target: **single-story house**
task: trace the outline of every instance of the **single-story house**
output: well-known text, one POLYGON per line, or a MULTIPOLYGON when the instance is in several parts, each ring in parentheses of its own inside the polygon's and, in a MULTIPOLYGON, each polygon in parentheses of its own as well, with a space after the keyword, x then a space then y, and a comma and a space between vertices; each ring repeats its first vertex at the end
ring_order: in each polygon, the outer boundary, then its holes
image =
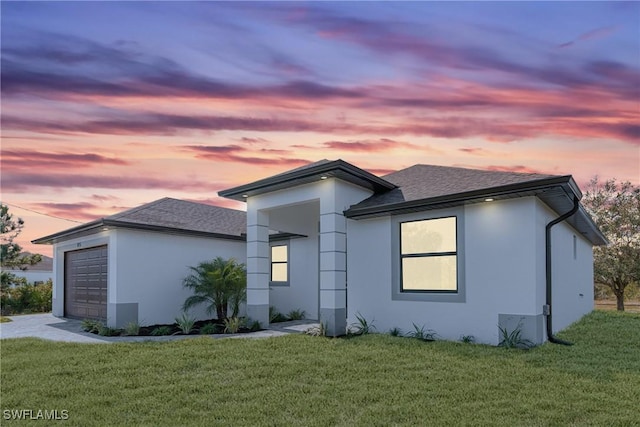
POLYGON ((362 316, 383 332, 396 327, 408 333, 416 326, 433 330, 442 338, 454 340, 472 334, 480 343, 499 344, 501 328, 511 331, 520 327, 523 336, 537 343, 556 339, 553 335, 593 309, 593 265, 592 246, 606 244, 606 239, 579 203, 582 194, 572 177, 478 170, 418 164, 380 178, 345 161, 322 161, 218 193, 223 197, 247 202, 247 315, 266 324, 270 305, 284 311, 295 308, 303 309, 313 318, 319 318, 330 336, 344 335, 346 327, 362 316), (268 236, 273 231, 301 236, 286 242, 270 242, 268 236))
MULTIPOLYGON (((41 254, 41 261, 33 265, 27 266, 23 269, 6 269, 5 272, 20 278, 25 278, 28 283, 36 284, 41 284, 53 279, 53 258, 41 254)), ((24 252, 25 255, 32 255, 28 252, 24 252)))
POLYGON ((246 202, 247 212, 165 199, 34 241, 54 244, 55 260, 54 315, 102 318, 115 327, 134 320, 144 324, 172 322, 187 295, 180 285, 190 266, 216 256, 233 257, 247 264, 247 316, 268 326, 270 305, 285 313, 293 309, 304 310, 308 318, 321 320, 329 336, 340 336, 361 315, 381 331, 397 328, 409 333, 415 325, 435 331, 441 338, 454 340, 472 334, 478 342, 498 344, 501 328, 512 330, 520 328, 524 337, 540 344, 593 308, 593 267, 592 246, 606 244, 606 239, 580 204, 581 192, 572 177, 492 171, 425 165, 417 165, 380 177, 341 160, 322 161, 218 193, 223 197, 246 202), (89 304, 85 297, 89 271, 100 271, 100 294, 89 304))

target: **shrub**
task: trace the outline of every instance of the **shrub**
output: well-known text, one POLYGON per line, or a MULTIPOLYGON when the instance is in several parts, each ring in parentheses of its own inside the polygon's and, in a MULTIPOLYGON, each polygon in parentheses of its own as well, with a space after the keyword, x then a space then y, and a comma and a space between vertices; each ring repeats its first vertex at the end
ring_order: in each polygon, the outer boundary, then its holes
POLYGON ((507 328, 499 327, 500 333, 502 339, 498 345, 500 347, 509 348, 528 349, 534 346, 533 342, 529 340, 522 337, 521 323, 517 326, 513 331, 508 331, 507 328))
POLYGON ((113 328, 109 327, 106 325, 102 323, 100 323, 98 329, 98 335, 103 336, 115 336, 120 335, 120 330, 113 328))
POLYGON ((430 329, 426 329, 426 326, 419 326, 413 323, 414 331, 408 333, 407 336, 413 338, 424 341, 435 341, 436 333, 430 329))
POLYGON ((43 284, 36 285, 27 283, 21 280, 19 285, 12 287, 3 287, 0 298, 1 313, 4 315, 38 313, 51 311, 52 289, 52 281, 49 280, 43 284))
POLYGON ((402 336, 402 331, 400 328, 396 327, 393 328, 389 330, 389 334, 392 336, 402 336))
POLYGON ((124 335, 131 336, 138 336, 140 333, 140 326, 138 322, 129 322, 125 327, 123 333, 124 335))
POLYGON ((475 343, 475 337, 472 335, 462 335, 460 339, 461 342, 469 344, 475 343))
POLYGON ((96 334, 98 333, 102 324, 101 322, 96 320, 90 319, 84 319, 81 323, 81 327, 83 331, 96 334))
POLYGON ((262 329, 262 325, 261 325, 260 321, 256 320, 250 323, 249 328, 252 332, 258 331, 262 329))
POLYGON ((270 323, 274 323, 287 321, 288 319, 278 311, 275 307, 271 306, 269 308, 269 319, 270 323))
POLYGON ((212 323, 207 323, 201 327, 199 333, 203 335, 206 335, 215 334, 218 328, 216 324, 212 323))
POLYGON ((368 334, 376 329, 373 324, 373 320, 370 324, 363 315, 358 312, 356 315, 357 323, 352 324, 350 329, 353 328, 350 333, 356 335, 364 335, 368 334))
POLYGON ((195 319, 189 317, 185 311, 180 318, 176 316, 175 321, 182 334, 187 335, 191 333, 195 324, 195 319))
POLYGON ((160 336, 171 335, 172 333, 172 328, 169 326, 161 326, 156 328, 151 331, 150 335, 155 336, 160 336))
POLYGON ((238 332, 243 325, 244 321, 244 319, 237 317, 232 317, 224 320, 224 333, 227 334, 233 334, 238 333, 238 332))
POLYGON ((300 320, 305 319, 306 313, 304 310, 296 309, 298 310, 293 310, 288 313, 286 317, 290 320, 300 320))

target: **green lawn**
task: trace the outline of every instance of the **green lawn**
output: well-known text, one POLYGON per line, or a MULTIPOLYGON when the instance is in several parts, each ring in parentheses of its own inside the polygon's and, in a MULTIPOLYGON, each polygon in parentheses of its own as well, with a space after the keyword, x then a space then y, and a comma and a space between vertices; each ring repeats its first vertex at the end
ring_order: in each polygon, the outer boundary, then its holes
MULTIPOLYGON (((261 340, 200 338, 166 343, 80 344, 53 343, 34 339, 5 340, 1 341, 1 409, 68 410, 69 419, 63 424, 84 426, 123 425, 175 426, 184 425, 343 425, 504 425, 508 426, 571 425, 640 425, 640 315, 597 311, 558 336, 576 342, 572 347, 547 344, 529 351, 503 349, 479 345, 445 342, 426 342, 383 335, 371 335, 349 339, 331 339, 298 335, 261 340)), ((2 425, 18 424, 2 419, 2 425)))

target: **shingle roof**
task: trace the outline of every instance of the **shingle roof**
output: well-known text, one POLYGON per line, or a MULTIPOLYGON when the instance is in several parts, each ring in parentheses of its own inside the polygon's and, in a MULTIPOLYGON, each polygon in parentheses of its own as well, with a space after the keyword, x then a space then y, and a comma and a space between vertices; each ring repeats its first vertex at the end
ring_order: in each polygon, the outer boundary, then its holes
POLYGON ((122 212, 104 218, 133 224, 150 225, 177 229, 239 236, 246 231, 246 213, 242 211, 170 198, 165 198, 122 212))
POLYGON ((94 233, 104 227, 117 227, 141 229, 164 232, 181 233, 243 240, 242 234, 246 232, 246 212, 237 210, 170 198, 165 198, 109 216, 66 230, 34 240, 33 243, 51 243, 94 233))
POLYGON ((388 174, 381 178, 394 184, 399 188, 387 192, 374 195, 351 207, 357 208, 377 206, 418 200, 492 188, 507 185, 524 183, 554 177, 553 175, 480 170, 452 167, 419 164, 388 174))
MULTIPOLYGON (((381 177, 386 181, 398 187, 389 191, 377 193, 346 210, 345 215, 350 218, 364 218, 383 215, 406 213, 484 201, 488 198, 493 199, 506 199, 516 197, 536 196, 560 215, 568 211, 573 205, 573 200, 582 198, 582 194, 571 176, 567 175, 562 176, 541 174, 491 171, 429 165, 416 165, 381 177)), ((584 209, 581 209, 567 221, 596 245, 606 244, 607 240, 584 209)))
MULTIPOLYGON (((27 266, 26 271, 44 271, 48 272, 53 270, 53 258, 40 254, 41 258, 41 261, 33 265, 27 266)), ((9 268, 8 271, 20 271, 20 269, 16 268, 9 268)), ((30 252, 22 252, 21 255, 34 255, 30 252)))

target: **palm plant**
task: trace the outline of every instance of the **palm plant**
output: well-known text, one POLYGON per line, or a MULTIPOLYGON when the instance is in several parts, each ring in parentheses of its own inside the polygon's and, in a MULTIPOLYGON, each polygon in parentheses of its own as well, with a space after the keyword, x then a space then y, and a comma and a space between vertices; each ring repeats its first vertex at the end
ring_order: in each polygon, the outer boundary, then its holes
POLYGON ((218 319, 227 319, 227 309, 230 305, 232 312, 231 317, 238 317, 240 303, 246 300, 246 272, 244 264, 238 262, 233 258, 226 260, 220 256, 211 261, 202 262, 194 267, 190 267, 191 272, 183 281, 183 286, 192 290, 194 294, 186 299, 183 305, 184 312, 195 305, 206 304, 207 313, 211 314, 215 311, 218 319))

